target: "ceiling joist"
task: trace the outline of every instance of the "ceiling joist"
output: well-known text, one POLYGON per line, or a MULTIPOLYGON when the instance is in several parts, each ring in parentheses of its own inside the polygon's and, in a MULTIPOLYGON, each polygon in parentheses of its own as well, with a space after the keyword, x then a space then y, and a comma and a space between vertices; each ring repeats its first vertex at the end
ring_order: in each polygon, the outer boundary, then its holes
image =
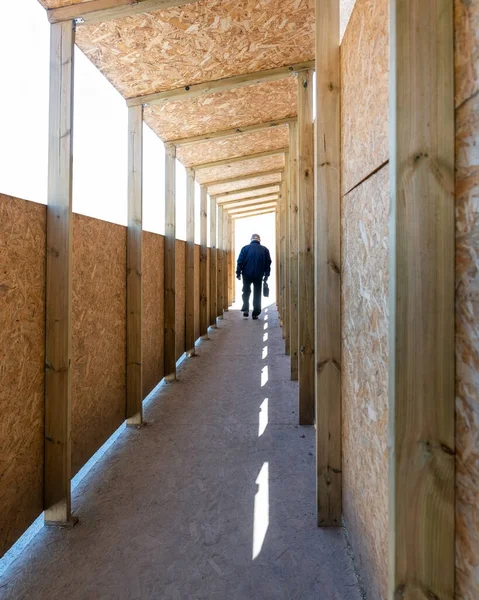
POLYGON ((228 210, 243 207, 247 207, 251 208, 257 205, 279 200, 278 194, 269 194, 271 195, 260 197, 254 198, 246 200, 239 200, 225 204, 220 205, 224 210, 228 210))
POLYGON ((217 161, 210 162, 191 165, 196 171, 203 169, 215 168, 217 167, 234 164, 240 162, 262 158, 266 158, 283 154, 289 151, 289 147, 285 147, 277 149, 253 154, 249 154, 241 156, 224 159, 217 161))
POLYGON ((207 134, 172 140, 171 143, 178 147, 190 145, 213 140, 224 139, 236 136, 236 135, 254 132, 289 124, 297 121, 297 117, 291 117, 242 127, 238 127, 226 130, 208 133, 207 134))
POLYGON ((127 100, 128 107, 139 105, 155 105, 170 101, 183 100, 230 90, 261 83, 275 81, 291 76, 294 76, 297 72, 310 69, 314 69, 315 61, 308 61, 302 63, 261 71, 234 76, 212 81, 196 84, 131 98, 127 100))
POLYGON ((239 219, 253 217, 262 215, 266 214, 275 213, 277 209, 275 208, 270 208, 266 209, 253 211, 245 214, 239 213, 241 214, 232 214, 231 217, 236 220, 239 219))
POLYGON ((242 188, 235 190, 230 191, 215 195, 218 203, 230 201, 228 200, 232 197, 236 197, 237 195, 250 194, 242 197, 241 199, 247 200, 251 197, 256 197, 257 193, 263 190, 271 190, 267 193, 279 192, 280 182, 276 183, 264 184, 242 188))
POLYGON ((236 176, 229 178, 225 178, 216 180, 212 180, 204 183, 204 184, 208 189, 215 186, 226 185, 231 183, 242 182, 246 182, 250 180, 254 180, 261 177, 265 177, 273 175, 277 175, 280 176, 279 182, 274 182, 270 185, 274 185, 281 182, 283 171, 284 173, 284 168, 279 169, 274 169, 260 172, 256 173, 244 174, 236 176))
POLYGON ((227 213, 231 216, 238 214, 248 213, 254 210, 267 209, 275 208, 277 205, 277 201, 270 201, 263 204, 259 204, 256 206, 251 206, 228 209, 227 213))
POLYGON ((168 9, 182 6, 193 3, 196 0, 91 0, 88 2, 84 2, 72 5, 48 9, 47 16, 50 23, 56 23, 71 20, 75 20, 77 24, 99 22, 120 18, 140 13, 168 9))

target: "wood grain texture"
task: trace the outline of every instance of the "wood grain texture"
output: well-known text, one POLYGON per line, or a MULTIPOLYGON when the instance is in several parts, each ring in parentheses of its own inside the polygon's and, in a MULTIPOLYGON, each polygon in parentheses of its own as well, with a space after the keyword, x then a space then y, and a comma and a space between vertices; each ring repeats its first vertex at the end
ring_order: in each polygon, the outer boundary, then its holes
POLYGON ((389 357, 388 348, 388 245, 389 180, 387 166, 341 200, 341 247, 342 381, 341 385, 342 405, 342 465, 344 517, 368 599, 381 600, 387 597, 388 551, 388 364, 389 357))
MULTIPOLYGON (((176 211, 175 207, 176 201, 176 175, 175 148, 167 145, 165 155, 165 241, 164 264, 164 310, 165 314, 164 325, 164 335, 165 377, 176 379, 176 362, 177 358, 176 341, 176 318, 177 310, 175 294, 176 276, 176 268, 177 264, 175 255, 176 249, 176 211)), ((184 267, 180 270, 184 273, 184 267)))
POLYGON ((170 141, 180 137, 205 134, 225 129, 250 125, 281 118, 295 117, 297 110, 297 100, 295 94, 295 78, 287 78, 276 82, 267 82, 229 91, 189 100, 180 100, 145 108, 145 121, 163 140, 170 141))
POLYGON ((454 356, 454 52, 453 0, 426 0, 420 3, 406 0, 391 3, 391 163, 390 275, 389 446, 390 505, 389 510, 389 597, 400 594, 405 598, 416 598, 421 595, 445 599, 454 598, 454 537, 455 439, 454 416, 455 386, 454 356))
POLYGON ((0 415, 0 444, 1 450, 0 467, 0 557, 4 554, 43 510, 44 420, 44 374, 46 206, 0 194, 0 320, 0 415))
POLYGON ((298 273, 298 161, 298 147, 297 124, 295 123, 290 126, 290 223, 289 234, 290 238, 289 271, 290 317, 290 348, 291 378, 294 382, 298 380, 298 342, 299 338, 298 325, 298 288, 299 284, 298 273))
POLYGON ((388 75, 389 69, 388 0, 357 0, 341 45, 341 104, 342 126, 341 130, 342 164, 341 191, 343 195, 371 173, 388 159, 389 154, 388 139, 388 122, 389 108, 388 75))
POLYGON ((185 350, 191 354, 195 354, 195 253, 195 179, 193 170, 187 169, 187 176, 186 201, 186 236, 185 259, 185 342, 185 350))
POLYGON ((195 297, 194 308, 195 322, 194 337, 195 343, 201 335, 200 326, 200 265, 201 249, 199 245, 195 244, 194 249, 195 276, 194 285, 194 293, 195 297))
POLYGON ((477 483, 479 477, 479 258, 479 97, 477 93, 479 61, 479 0, 468 2, 457 0, 455 6, 456 59, 456 153, 456 453, 456 597, 466 600, 473 600, 479 596, 479 493, 477 483))
POLYGON ((186 320, 185 275, 185 266, 186 244, 183 240, 176 240, 176 253, 175 300, 175 328, 176 332, 175 353, 175 361, 179 359, 187 349, 185 345, 186 320))
POLYGON ((209 185, 208 189, 212 196, 221 196, 225 193, 233 193, 236 191, 249 187, 268 185, 273 186, 277 188, 281 180, 281 173, 277 172, 267 175, 254 175, 251 177, 244 180, 235 181, 209 185))
POLYGON ((257 175, 263 172, 272 170, 281 171, 284 169, 284 154, 263 158, 247 159, 224 166, 220 166, 202 169, 197 172, 197 181, 202 184, 208 184, 220 180, 235 177, 240 177, 245 178, 257 175))
POLYGON ((209 325, 215 327, 216 327, 217 308, 217 206, 214 197, 210 196, 209 203, 210 238, 209 285, 209 325))
POLYGON ((208 260, 207 237, 207 221, 208 201, 207 191, 205 187, 201 185, 200 208, 200 258, 199 291, 200 305, 199 309, 200 321, 200 336, 206 336, 209 322, 209 309, 208 305, 209 289, 208 273, 209 273, 207 262, 208 260))
POLYGON ((45 520, 50 523, 60 523, 65 525, 71 523, 71 405, 72 329, 71 322, 72 300, 72 223, 73 91, 74 34, 72 22, 50 26, 50 89, 49 112, 48 181, 46 278, 45 380, 45 467, 44 494, 45 520))
POLYGON ((317 516, 319 526, 340 526, 342 514, 341 437, 341 239, 340 233, 341 225, 340 168, 341 159, 340 138, 341 123, 340 106, 340 54, 339 50, 340 22, 340 8, 337 0, 316 0, 316 88, 317 114, 315 122, 315 172, 316 190, 315 213, 315 342, 316 384, 317 516))
POLYGON ((304 425, 313 425, 315 416, 315 379, 314 338, 315 318, 314 314, 315 300, 314 273, 314 143, 313 120, 313 71, 307 71, 300 74, 298 78, 298 223, 299 230, 298 237, 299 242, 298 251, 298 274, 301 284, 298 291, 299 331, 299 424, 304 425))
POLYGON ((164 376, 164 236, 149 232, 143 231, 143 264, 142 268, 143 280, 143 320, 142 343, 143 365, 143 399, 147 396, 161 380, 164 376))
POLYGON ((224 256, 225 258, 224 249, 224 222, 225 218, 224 213, 225 212, 221 206, 217 206, 217 211, 217 288, 217 314, 218 318, 223 319, 224 291, 224 256))
POLYGON ((141 425, 143 420, 142 399, 142 312, 143 308, 142 289, 142 230, 143 196, 143 107, 133 107, 128 109, 128 208, 126 284, 127 288, 127 383, 126 414, 127 424, 133 426, 141 425))
POLYGON ((72 322, 73 339, 72 356, 73 361, 72 382, 72 474, 76 473, 121 424, 125 418, 126 388, 126 232, 125 227, 76 214, 73 214, 73 289, 72 322))

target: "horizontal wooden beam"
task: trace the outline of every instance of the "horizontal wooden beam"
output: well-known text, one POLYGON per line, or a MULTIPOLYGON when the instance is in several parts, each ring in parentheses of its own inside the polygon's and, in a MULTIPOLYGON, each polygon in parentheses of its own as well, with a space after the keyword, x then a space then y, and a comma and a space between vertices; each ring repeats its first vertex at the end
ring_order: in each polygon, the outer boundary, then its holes
POLYGON ((155 105, 170 101, 190 99, 210 94, 217 93, 261 83, 276 81, 289 76, 294 76, 297 72, 310 69, 314 69, 315 60, 277 68, 244 74, 212 81, 189 85, 159 92, 131 98, 127 100, 127 105, 130 106, 142 104, 155 105))
POLYGON ((257 204, 275 200, 278 200, 279 196, 276 192, 275 194, 270 194, 256 197, 248 199, 237 200, 226 203, 221 204, 222 207, 227 210, 237 207, 242 206, 253 206, 257 204))
POLYGON ((284 147, 278 149, 252 154, 223 159, 216 161, 191 165, 196 171, 199 170, 218 167, 256 159, 265 158, 279 155, 284 153, 288 151, 288 147, 284 147))
POLYGON ((259 203, 255 206, 249 206, 236 208, 232 208, 228 210, 228 214, 232 216, 239 214, 248 213, 254 210, 266 209, 271 208, 275 208, 279 202, 277 201, 270 201, 263 203, 259 203))
MULTIPOLYGON (((280 168, 281 169, 274 169, 256 173, 243 174, 229 178, 225 178, 217 180, 212 180, 208 182, 203 182, 202 185, 206 186, 209 192, 211 187, 233 183, 241 181, 247 182, 247 181, 261 177, 264 177, 272 175, 278 175, 282 176, 284 169, 280 168)), ((279 182, 274 182, 270 184, 273 185, 277 184, 279 182)))
POLYGON ((48 9, 47 14, 48 20, 52 23, 75 20, 77 24, 107 21, 145 12, 163 10, 186 5, 194 2, 196 0, 90 0, 90 1, 72 5, 48 9))
POLYGON ((281 126, 292 123, 297 121, 297 117, 290 117, 242 127, 238 127, 230 129, 213 132, 201 135, 178 139, 169 141, 177 147, 185 146, 225 138, 233 137, 239 134, 251 133, 281 126))
MULTIPOLYGON (((278 189, 274 191, 279 191, 280 182, 273 182, 273 183, 257 185, 255 186, 247 187, 223 193, 216 196, 217 200, 219 203, 228 201, 229 197, 235 196, 239 194, 245 194, 251 192, 251 197, 255 196, 257 192, 259 192, 262 190, 273 188, 273 187, 278 189)), ((244 197, 243 199, 248 199, 248 197, 244 197)))
POLYGON ((236 220, 244 218, 252 217, 261 215, 266 214, 275 213, 277 209, 278 208, 270 208, 266 209, 253 211, 249 213, 243 214, 244 213, 236 214, 232 214, 231 217, 236 220))

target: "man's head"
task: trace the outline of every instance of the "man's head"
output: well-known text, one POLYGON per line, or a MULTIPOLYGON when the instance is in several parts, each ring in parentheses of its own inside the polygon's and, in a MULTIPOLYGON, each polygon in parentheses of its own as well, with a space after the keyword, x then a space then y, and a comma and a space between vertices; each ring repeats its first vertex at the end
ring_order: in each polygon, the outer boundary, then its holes
POLYGON ((254 233, 251 238, 251 241, 256 241, 260 242, 261 240, 260 236, 259 235, 259 234, 254 233))

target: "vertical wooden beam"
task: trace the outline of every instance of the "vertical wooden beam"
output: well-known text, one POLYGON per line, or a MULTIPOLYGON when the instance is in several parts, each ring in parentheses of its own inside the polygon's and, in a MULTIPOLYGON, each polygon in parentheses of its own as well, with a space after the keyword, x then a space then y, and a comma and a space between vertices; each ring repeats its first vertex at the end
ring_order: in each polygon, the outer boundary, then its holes
POLYGON ((313 123, 313 70, 308 70, 298 73, 298 225, 299 229, 298 262, 298 274, 300 282, 298 300, 299 322, 299 424, 304 425, 313 425, 315 417, 315 380, 314 335, 315 320, 314 315, 315 302, 314 271, 314 146, 313 123))
POLYGON ((175 313, 176 291, 176 220, 175 215, 176 193, 176 148, 170 144, 165 146, 165 227, 164 276, 165 280, 164 287, 164 306, 165 324, 164 353, 165 367, 164 371, 166 379, 172 381, 176 380, 176 326, 175 313))
POLYGON ((279 220, 279 284, 280 306, 280 324, 282 328, 282 337, 285 337, 284 329, 285 309, 284 293, 285 287, 285 210, 284 202, 285 196, 284 178, 280 187, 280 200, 278 204, 279 220))
POLYGON ((208 337, 208 312, 207 308, 208 304, 207 266, 207 189, 205 186, 201 186, 200 213, 200 311, 199 315, 200 319, 200 335, 203 337, 208 337))
POLYGON ((390 246, 389 419, 390 460, 389 555, 390 573, 389 598, 429 598, 452 599, 454 595, 455 554, 454 549, 455 430, 454 307, 455 228, 454 219, 454 139, 453 0, 390 0, 391 33, 390 46, 390 167, 391 181, 390 246))
POLYGON ((319 526, 341 526, 342 509, 341 442, 341 301, 340 192, 340 8, 337 0, 316 0, 316 100, 317 104, 315 141, 316 145, 315 177, 316 183, 315 220, 315 262, 316 314, 315 337, 317 483, 317 521, 319 526))
POLYGON ((210 196, 210 326, 216 327, 217 309, 217 243, 216 212, 217 212, 216 199, 210 196))
POLYGON ((217 291, 217 316, 219 319, 223 319, 223 308, 224 300, 223 296, 224 292, 224 252, 223 243, 224 221, 224 211, 222 206, 218 206, 217 213, 217 291))
POLYGON ((225 211, 224 216, 223 246, 224 258, 224 275, 223 282, 224 286, 223 299, 223 310, 228 312, 229 304, 230 278, 230 264, 229 239, 230 223, 231 219, 225 211))
POLYGON ((275 212, 275 262, 276 284, 276 302, 279 319, 281 324, 281 312, 280 275, 280 239, 281 235, 280 226, 280 206, 278 206, 275 212))
POLYGON ((231 275, 232 279, 232 303, 236 303, 236 259, 237 261, 236 252, 236 222, 230 217, 231 221, 231 225, 232 239, 231 243, 232 249, 232 271, 231 275))
POLYGON ((71 431, 72 315, 72 160, 74 31, 72 21, 51 25, 50 62, 49 158, 48 177, 46 294, 45 383, 45 469, 44 490, 45 524, 69 526, 75 522, 71 514, 71 431))
POLYGON ((299 334, 298 329, 298 267, 298 151, 297 122, 290 124, 289 134, 290 146, 290 190, 289 245, 290 249, 289 256, 289 294, 290 316, 290 343, 291 379, 295 381, 298 380, 298 338, 299 334))
POLYGON ((290 356, 290 309, 289 280, 290 282, 289 269, 290 240, 289 236, 290 222, 290 197, 289 152, 285 152, 285 174, 283 186, 284 190, 284 197, 283 201, 284 207, 284 327, 285 349, 285 354, 290 356))
POLYGON ((185 300, 186 320, 185 343, 186 351, 189 356, 195 356, 195 262, 194 258, 195 254, 195 175, 193 169, 188 168, 186 172, 187 177, 186 190, 186 219, 187 223, 186 234, 185 273, 185 300))
POLYGON ((126 414, 127 426, 140 426, 143 420, 142 409, 142 242, 142 174, 143 152, 143 112, 142 107, 129 107, 128 112, 129 133, 128 140, 128 208, 127 250, 127 399, 126 414))

